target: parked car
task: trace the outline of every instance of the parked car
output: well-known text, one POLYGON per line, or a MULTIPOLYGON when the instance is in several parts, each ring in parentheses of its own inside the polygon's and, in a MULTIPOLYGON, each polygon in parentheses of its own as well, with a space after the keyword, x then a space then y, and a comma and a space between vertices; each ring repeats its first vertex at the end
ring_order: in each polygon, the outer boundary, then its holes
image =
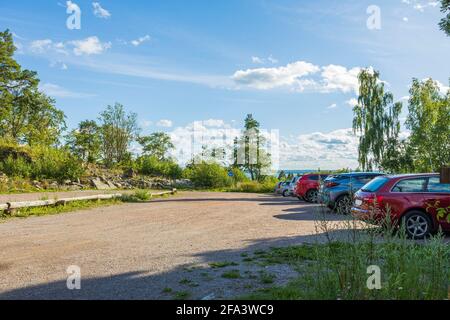
POLYGON ((385 220, 388 212, 392 221, 397 225, 404 224, 407 235, 412 238, 418 239, 422 239, 435 232, 441 227, 443 231, 450 231, 450 222, 449 218, 450 210, 450 184, 441 184, 439 175, 435 174, 418 174, 414 175, 397 175, 377 177, 366 185, 356 193, 352 213, 355 217, 375 223, 385 220))
POLYGON ((274 190, 274 193, 277 194, 281 194, 283 190, 287 183, 285 182, 279 182, 276 186, 274 190))
POLYGON ((321 202, 327 205, 331 209, 336 211, 341 214, 349 214, 352 207, 354 194, 365 185, 375 178, 384 174, 381 173, 366 172, 358 172, 354 173, 350 173, 340 174, 328 177, 324 182, 323 187, 320 193, 321 202))
POLYGON ((325 180, 329 176, 324 174, 306 174, 301 177, 298 181, 295 188, 294 192, 295 196, 299 198, 300 200, 304 200, 308 202, 315 203, 318 201, 320 182, 325 180))
POLYGON ((287 197, 296 195, 294 193, 295 187, 297 184, 297 183, 301 177, 302 176, 298 176, 293 178, 288 182, 287 182, 282 191, 282 192, 283 197, 287 197))

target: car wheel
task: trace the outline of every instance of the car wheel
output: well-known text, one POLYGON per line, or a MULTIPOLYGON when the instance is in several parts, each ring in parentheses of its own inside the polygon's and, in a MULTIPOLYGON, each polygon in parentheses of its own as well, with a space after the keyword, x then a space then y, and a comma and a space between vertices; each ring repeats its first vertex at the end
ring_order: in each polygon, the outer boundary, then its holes
POLYGON ((406 233, 410 238, 415 239, 423 239, 427 237, 431 234, 433 227, 432 221, 425 213, 418 211, 412 211, 404 216, 403 221, 405 228, 406 233))
POLYGON ((318 200, 318 190, 312 189, 313 190, 309 190, 306 195, 306 201, 312 203, 316 203, 318 200))
POLYGON ((346 215, 350 213, 352 205, 352 201, 350 197, 351 196, 345 195, 343 196, 341 196, 336 202, 335 208, 337 213, 340 214, 346 215))
POLYGON ((283 191, 282 196, 284 197, 288 197, 288 190, 284 190, 286 191, 283 191))

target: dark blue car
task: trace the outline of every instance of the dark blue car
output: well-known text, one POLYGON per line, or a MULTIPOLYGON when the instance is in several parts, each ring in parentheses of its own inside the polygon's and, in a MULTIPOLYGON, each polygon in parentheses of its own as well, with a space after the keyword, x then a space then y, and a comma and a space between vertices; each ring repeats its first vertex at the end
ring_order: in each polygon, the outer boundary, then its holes
POLYGON ((322 202, 326 204, 331 209, 335 210, 341 214, 349 214, 353 203, 353 195, 365 185, 378 176, 384 175, 383 173, 369 172, 356 172, 354 173, 348 173, 330 176, 324 182, 321 192, 321 196, 322 202))

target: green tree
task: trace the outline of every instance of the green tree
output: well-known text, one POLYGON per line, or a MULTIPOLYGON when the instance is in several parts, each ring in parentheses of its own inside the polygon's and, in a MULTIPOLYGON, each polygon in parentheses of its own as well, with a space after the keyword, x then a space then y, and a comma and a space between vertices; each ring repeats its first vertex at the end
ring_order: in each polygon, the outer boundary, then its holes
POLYGON ((143 147, 144 154, 153 156, 160 160, 164 160, 167 158, 167 154, 170 150, 174 149, 174 146, 169 135, 163 132, 155 132, 150 135, 137 138, 138 143, 143 147))
POLYGON ((441 166, 450 164, 450 89, 445 96, 441 94, 437 83, 430 79, 423 81, 414 79, 410 91, 410 96, 408 108, 409 112, 406 123, 407 128, 411 131, 410 142, 410 151, 413 155, 413 160, 415 171, 436 172, 441 166))
POLYGON ((65 128, 64 113, 55 107, 55 101, 39 91, 38 88, 39 80, 36 72, 22 69, 20 65, 13 58, 16 49, 14 45, 11 33, 7 30, 0 33, 0 135, 14 140, 18 143, 49 145, 58 143, 59 136, 65 128))
POLYGON ((252 114, 248 114, 245 120, 245 128, 243 136, 234 140, 234 165, 239 167, 249 174, 252 180, 258 180, 262 179, 264 170, 270 168, 271 164, 270 154, 263 148, 265 140, 260 131, 260 125, 258 121, 254 119, 252 114))
POLYGON ((441 12, 445 14, 445 17, 441 19, 439 25, 441 29, 441 30, 445 32, 447 36, 450 36, 450 0, 441 0, 441 12))
POLYGON ((137 123, 137 114, 133 113, 126 113, 123 105, 117 103, 113 106, 109 105, 104 112, 101 113, 99 120, 101 124, 102 149, 102 153, 105 164, 110 167, 130 159, 131 157, 130 153, 128 149, 131 143, 137 135, 139 131, 137 123))
POLYGON ((85 120, 79 124, 77 129, 71 131, 66 138, 68 146, 72 153, 77 156, 85 162, 94 163, 99 159, 102 141, 101 138, 101 132, 100 128, 95 121, 91 120, 85 120))
POLYGON ((396 156, 396 151, 399 144, 399 139, 398 139, 400 128, 399 116, 402 109, 402 103, 393 103, 393 96, 390 92, 385 92, 384 84, 379 80, 379 72, 366 69, 361 71, 358 77, 359 81, 359 92, 358 105, 354 107, 354 112, 353 129, 355 133, 360 135, 359 148, 359 162, 362 170, 384 169, 389 171, 393 168, 388 168, 390 164, 389 159, 396 156), (387 167, 383 168, 383 165, 387 167))

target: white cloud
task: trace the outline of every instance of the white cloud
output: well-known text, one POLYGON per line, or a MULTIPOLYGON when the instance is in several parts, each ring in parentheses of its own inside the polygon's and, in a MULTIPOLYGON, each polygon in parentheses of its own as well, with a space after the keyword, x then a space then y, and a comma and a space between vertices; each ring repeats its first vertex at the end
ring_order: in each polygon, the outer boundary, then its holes
POLYGON ((53 41, 49 39, 46 39, 42 40, 36 40, 31 42, 30 46, 30 50, 35 53, 44 53, 48 50, 52 48, 53 44, 53 41))
POLYGON ((403 17, 403 19, 401 19, 405 22, 408 22, 409 20, 409 18, 407 17, 403 17))
POLYGON ((331 104, 331 105, 326 108, 328 109, 333 109, 337 108, 337 105, 338 104, 335 103, 331 104))
POLYGON ((261 90, 266 90, 283 87, 300 92, 307 90, 327 93, 339 91, 345 93, 358 91, 358 75, 362 68, 357 67, 350 69, 337 65, 330 65, 322 67, 303 61, 297 61, 282 67, 266 68, 259 68, 236 71, 232 78, 239 88, 246 87, 261 90))
MULTIPOLYGON (((331 132, 319 132, 304 134, 289 138, 284 137, 280 137, 280 169, 316 169, 319 167, 322 169, 357 168, 358 164, 357 157, 358 137, 354 135, 352 128, 336 130, 331 132)), ((201 145, 193 146, 194 129, 197 137, 201 143, 206 143, 210 148, 214 147, 223 146, 227 149, 232 147, 234 137, 241 135, 241 129, 235 127, 231 124, 219 119, 210 119, 205 121, 197 121, 182 127, 174 128, 169 134, 175 146, 174 156, 179 160, 180 164, 184 164, 191 160, 192 156, 196 154, 195 150, 201 151, 201 145), (225 132, 227 136, 225 140, 221 139, 225 132), (206 137, 216 137, 211 139, 206 137)))
POLYGON ((353 108, 358 104, 358 100, 356 98, 352 98, 348 100, 345 103, 349 106, 353 108))
POLYGON ((74 92, 64 88, 58 85, 50 83, 44 83, 39 86, 40 90, 46 94, 51 97, 62 98, 85 98, 95 96, 91 94, 90 94, 74 92))
POLYGON ((107 19, 111 17, 111 15, 109 11, 101 7, 100 3, 96 2, 94 2, 92 3, 93 7, 93 12, 96 17, 107 19))
POLYGON ((326 133, 322 132, 318 132, 307 134, 303 134, 293 139, 282 139, 280 152, 281 162, 280 167, 284 169, 328 169, 351 168, 356 169, 358 165, 357 157, 358 153, 358 137, 354 135, 352 129, 341 129, 326 133))
POLYGON ((170 128, 173 126, 173 122, 170 120, 162 120, 158 121, 156 125, 159 127, 170 128))
POLYGON ((133 40, 131 41, 132 45, 136 46, 136 47, 147 41, 150 41, 151 39, 152 38, 148 35, 146 35, 144 36, 139 38, 135 40, 133 40))
POLYGON ((269 62, 269 63, 276 64, 278 63, 278 60, 271 55, 270 56, 266 58, 262 58, 257 56, 253 56, 251 57, 252 63, 257 64, 265 64, 269 62))
POLYGON ((323 80, 322 90, 326 92, 341 91, 345 93, 353 91, 357 92, 359 87, 358 80, 358 75, 362 69, 358 67, 347 70, 345 67, 337 65, 329 65, 324 67, 321 75, 323 80))
POLYGON ((297 61, 284 67, 270 68, 263 68, 240 70, 235 73, 232 78, 238 85, 245 86, 252 88, 263 90, 271 89, 285 86, 299 89, 301 86, 300 78, 318 72, 320 68, 310 63, 302 61, 297 61))
POLYGON ((256 56, 252 56, 252 58, 251 58, 253 63, 258 64, 264 64, 264 60, 261 58, 256 56))
POLYGON ((407 5, 412 6, 413 9, 420 12, 424 12, 427 8, 431 7, 433 8, 439 6, 439 1, 433 0, 402 0, 402 4, 403 3, 407 5))
POLYGON ((102 43, 97 36, 92 36, 82 40, 77 40, 68 42, 74 47, 73 50, 74 54, 78 56, 85 55, 94 55, 101 54, 112 47, 110 42, 102 43))

